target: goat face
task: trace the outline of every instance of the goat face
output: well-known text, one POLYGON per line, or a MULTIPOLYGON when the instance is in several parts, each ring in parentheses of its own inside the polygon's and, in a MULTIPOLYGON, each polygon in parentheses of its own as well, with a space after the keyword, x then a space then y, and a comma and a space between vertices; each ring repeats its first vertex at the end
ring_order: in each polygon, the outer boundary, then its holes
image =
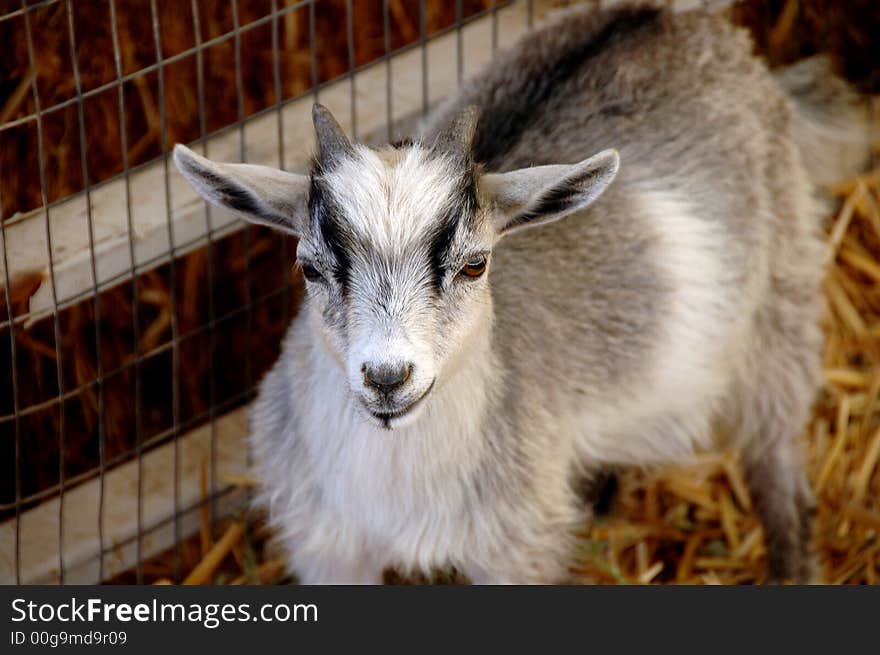
POLYGON ((509 232, 555 220, 585 207, 604 190, 617 172, 617 154, 609 150, 579 164, 535 167, 507 173, 482 175, 472 162, 471 148, 476 122, 475 110, 465 110, 441 133, 426 143, 378 150, 351 144, 329 112, 317 104, 313 114, 320 149, 308 177, 259 166, 214 163, 178 145, 174 157, 181 172, 206 199, 251 221, 270 225, 300 236, 296 257, 308 284, 307 318, 323 346, 343 370, 350 392, 366 418, 385 429, 410 425, 431 400, 431 391, 448 381, 476 343, 487 344, 491 331, 492 311, 487 272, 491 266, 491 250, 499 238, 509 232))
POLYGON ((344 368, 350 389, 370 419, 387 428, 410 424, 429 400, 430 391, 450 376, 470 342, 480 333, 487 334, 492 311, 486 273, 495 236, 487 213, 480 208, 474 170, 452 157, 414 145, 377 152, 358 145, 345 157, 328 165, 318 160, 311 176, 309 199, 309 230, 304 232, 296 254, 307 278, 310 312, 324 344, 344 368))

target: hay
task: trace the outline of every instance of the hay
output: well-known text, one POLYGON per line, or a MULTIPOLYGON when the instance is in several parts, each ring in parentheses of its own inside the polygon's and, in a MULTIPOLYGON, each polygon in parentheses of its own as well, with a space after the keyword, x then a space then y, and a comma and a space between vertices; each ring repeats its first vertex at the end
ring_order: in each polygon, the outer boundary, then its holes
POLYGON ((749 0, 739 0, 730 11, 733 21, 748 28, 754 40, 756 52, 768 60, 771 66, 788 64, 818 53, 825 53, 830 57, 836 70, 865 93, 880 94, 880 68, 875 63, 880 60, 880 40, 876 37, 880 30, 880 11, 875 0, 749 0))

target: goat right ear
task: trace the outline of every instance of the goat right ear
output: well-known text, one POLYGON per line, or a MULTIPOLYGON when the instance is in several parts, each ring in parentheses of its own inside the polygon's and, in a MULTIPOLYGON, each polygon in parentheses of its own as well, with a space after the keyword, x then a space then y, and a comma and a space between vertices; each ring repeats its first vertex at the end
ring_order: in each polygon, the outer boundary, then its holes
POLYGON ((300 236, 308 215, 309 178, 304 175, 295 174, 269 167, 257 165, 218 163, 201 156, 181 144, 174 146, 173 155, 177 168, 199 194, 213 205, 230 210, 247 221, 265 225, 300 236))
POLYGON ((604 192, 615 178, 619 168, 619 156, 616 150, 608 149, 573 165, 548 165, 525 168, 498 174, 487 174, 482 177, 481 184, 499 211, 496 221, 496 229, 501 236, 525 228, 549 223, 586 208, 604 192))

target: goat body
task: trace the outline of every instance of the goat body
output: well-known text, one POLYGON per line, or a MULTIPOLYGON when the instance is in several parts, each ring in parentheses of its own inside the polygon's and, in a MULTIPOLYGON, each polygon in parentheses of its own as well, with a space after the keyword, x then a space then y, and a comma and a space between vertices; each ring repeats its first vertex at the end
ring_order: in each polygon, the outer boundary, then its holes
POLYGON ((251 219, 283 227, 301 236, 298 255, 310 280, 306 306, 290 327, 280 359, 262 383, 251 419, 262 503, 288 552, 291 569, 306 583, 371 583, 391 564, 412 572, 453 564, 476 582, 532 583, 565 581, 574 543, 572 530, 590 518, 590 508, 577 493, 582 483, 615 466, 686 462, 697 452, 737 447, 767 534, 769 578, 806 581, 816 573, 809 550, 813 498, 795 440, 805 427, 820 380, 820 286, 826 254, 818 229, 820 208, 797 142, 799 111, 787 90, 752 54, 748 36, 719 18, 698 12, 674 14, 646 6, 607 11, 574 9, 524 37, 435 111, 414 143, 377 150, 350 144, 325 109, 315 110, 320 149, 311 176, 296 176, 257 167, 215 164, 179 148, 179 167, 206 197, 251 219))

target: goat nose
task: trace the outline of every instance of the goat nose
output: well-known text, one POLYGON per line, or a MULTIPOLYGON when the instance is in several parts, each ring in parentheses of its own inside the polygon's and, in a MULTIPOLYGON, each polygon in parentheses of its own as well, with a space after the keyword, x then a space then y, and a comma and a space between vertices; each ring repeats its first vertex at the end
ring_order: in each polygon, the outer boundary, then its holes
POLYGON ((368 364, 363 364, 362 369, 365 384, 383 393, 387 394, 402 386, 410 377, 414 366, 410 363, 402 363, 400 364, 386 364, 375 366, 368 364))

